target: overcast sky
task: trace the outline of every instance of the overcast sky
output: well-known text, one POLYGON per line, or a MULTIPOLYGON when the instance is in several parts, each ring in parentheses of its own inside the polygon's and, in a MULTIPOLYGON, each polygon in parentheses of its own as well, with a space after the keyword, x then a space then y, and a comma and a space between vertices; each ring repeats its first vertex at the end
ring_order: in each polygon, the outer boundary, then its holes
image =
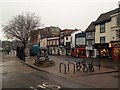
POLYGON ((84 31, 92 21, 94 21, 98 18, 101 13, 104 13, 114 9, 118 8, 118 4, 119 0, 4 0, 0 2, 0 35, 0 39, 4 39, 1 26, 2 24, 6 24, 10 19, 16 15, 21 14, 22 12, 26 13, 27 12, 34 12, 40 16, 42 18, 41 23, 43 23, 45 27, 48 26, 57 26, 57 25, 62 29, 76 29, 74 28, 80 29, 84 31))

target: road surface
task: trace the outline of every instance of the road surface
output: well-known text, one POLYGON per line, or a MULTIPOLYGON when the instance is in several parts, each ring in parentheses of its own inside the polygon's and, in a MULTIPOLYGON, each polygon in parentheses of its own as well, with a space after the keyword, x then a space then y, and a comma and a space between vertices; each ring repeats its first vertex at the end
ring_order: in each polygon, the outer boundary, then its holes
POLYGON ((25 65, 16 59, 16 57, 13 58, 11 55, 2 55, 2 88, 25 88, 36 87, 38 85, 42 85, 43 83, 47 83, 57 85, 61 87, 62 88, 90 88, 92 87, 84 84, 83 84, 73 81, 71 81, 67 79, 60 77, 54 75, 46 72, 36 70, 32 68, 27 66, 28 65, 25 65))

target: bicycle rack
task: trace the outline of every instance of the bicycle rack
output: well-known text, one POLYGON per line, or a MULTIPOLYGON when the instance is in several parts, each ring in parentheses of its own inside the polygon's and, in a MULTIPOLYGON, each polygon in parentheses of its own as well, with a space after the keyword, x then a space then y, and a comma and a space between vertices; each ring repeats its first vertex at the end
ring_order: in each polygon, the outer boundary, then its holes
POLYGON ((63 64, 65 72, 66 75, 66 64, 62 63, 60 63, 60 73, 61 71, 61 67, 63 64))
POLYGON ((75 73, 75 64, 71 62, 68 62, 68 70, 69 72, 69 68, 70 64, 72 64, 74 68, 74 75, 75 73))

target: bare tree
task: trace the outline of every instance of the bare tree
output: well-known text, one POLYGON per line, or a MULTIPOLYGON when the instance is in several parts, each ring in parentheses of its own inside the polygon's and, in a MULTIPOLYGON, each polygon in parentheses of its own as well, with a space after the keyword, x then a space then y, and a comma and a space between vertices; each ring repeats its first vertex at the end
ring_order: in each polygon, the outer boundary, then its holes
POLYGON ((3 26, 3 31, 5 35, 8 39, 16 39, 21 41, 21 43, 23 43, 24 47, 28 41, 28 40, 30 37, 30 32, 36 30, 36 28, 41 26, 44 25, 40 23, 41 18, 37 15, 34 13, 27 13, 24 15, 23 13, 14 17, 13 18, 13 19, 8 22, 8 24, 3 26))
POLYGON ((16 39, 21 41, 21 44, 22 42, 25 50, 25 48, 27 43, 30 37, 30 32, 36 30, 36 28, 41 26, 44 25, 40 23, 41 18, 37 15, 34 13, 26 13, 25 16, 22 12, 22 14, 16 15, 16 16, 12 18, 13 19, 9 21, 8 24, 4 25, 3 27, 3 31, 5 35, 8 39, 16 39))

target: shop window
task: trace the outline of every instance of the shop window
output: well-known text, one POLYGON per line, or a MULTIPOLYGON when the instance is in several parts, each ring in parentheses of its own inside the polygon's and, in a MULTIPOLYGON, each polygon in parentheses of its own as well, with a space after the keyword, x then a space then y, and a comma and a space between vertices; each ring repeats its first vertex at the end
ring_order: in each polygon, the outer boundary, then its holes
POLYGON ((105 24, 101 24, 100 27, 100 33, 105 33, 105 24))
POLYGON ((101 49, 101 56, 104 57, 109 58, 110 56, 110 51, 107 49, 101 49))

